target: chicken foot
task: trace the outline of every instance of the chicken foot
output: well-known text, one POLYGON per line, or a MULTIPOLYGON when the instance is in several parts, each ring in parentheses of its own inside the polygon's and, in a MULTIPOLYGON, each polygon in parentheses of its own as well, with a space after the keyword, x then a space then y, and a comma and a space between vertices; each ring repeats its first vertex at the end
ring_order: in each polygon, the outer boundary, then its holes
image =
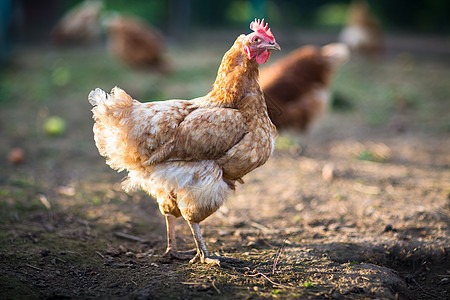
POLYGON ((193 234, 194 239, 197 249, 197 253, 194 258, 190 260, 190 263, 200 262, 203 263, 216 265, 220 266, 224 263, 229 262, 243 262, 238 259, 220 256, 210 255, 203 240, 203 238, 198 223, 192 222, 188 222, 189 225, 193 234))
POLYGON ((197 252, 197 250, 195 249, 187 251, 179 251, 177 250, 175 234, 175 229, 176 217, 175 217, 171 215, 165 215, 166 219, 167 233, 167 247, 166 251, 163 255, 163 257, 174 258, 182 260, 192 259, 197 252))

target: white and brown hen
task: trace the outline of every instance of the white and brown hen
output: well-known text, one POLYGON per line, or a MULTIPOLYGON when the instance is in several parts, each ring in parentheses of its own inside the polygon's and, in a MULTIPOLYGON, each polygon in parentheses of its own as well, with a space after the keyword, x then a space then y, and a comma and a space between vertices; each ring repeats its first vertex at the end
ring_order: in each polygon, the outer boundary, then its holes
POLYGON ((254 20, 249 27, 254 31, 247 35, 240 35, 222 59, 212 90, 206 96, 190 100, 172 100, 150 103, 140 103, 118 88, 114 88, 110 95, 98 89, 90 93, 89 100, 93 107, 95 141, 101 155, 105 156, 109 165, 119 171, 128 170, 128 177, 123 186, 128 190, 140 188, 156 198, 161 212, 166 218, 168 237, 167 256, 185 258, 184 254, 177 251, 175 243, 175 218, 182 217, 187 221, 192 231, 197 248, 197 253, 191 261, 219 264, 224 258, 210 256, 203 240, 198 224, 218 209, 224 202, 227 196, 235 187, 236 182, 242 182, 243 176, 266 162, 273 150, 276 131, 268 116, 263 94, 258 83, 258 65, 266 62, 272 50, 281 50, 268 27, 262 22, 254 20))

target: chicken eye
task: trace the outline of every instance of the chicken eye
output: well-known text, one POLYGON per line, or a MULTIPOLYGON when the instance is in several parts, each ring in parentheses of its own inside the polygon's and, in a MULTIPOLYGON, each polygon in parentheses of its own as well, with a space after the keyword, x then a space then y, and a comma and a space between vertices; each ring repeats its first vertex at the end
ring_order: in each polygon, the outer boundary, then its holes
POLYGON ((254 37, 253 40, 254 43, 256 43, 260 42, 260 38, 258 37, 254 37))

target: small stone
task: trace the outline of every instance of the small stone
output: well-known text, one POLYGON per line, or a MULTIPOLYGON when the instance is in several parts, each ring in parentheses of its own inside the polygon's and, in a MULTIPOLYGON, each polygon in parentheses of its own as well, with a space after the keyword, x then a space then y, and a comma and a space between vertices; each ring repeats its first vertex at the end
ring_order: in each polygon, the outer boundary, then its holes
POLYGON ((15 165, 23 163, 25 159, 25 153, 23 149, 19 148, 14 148, 9 152, 8 157, 9 162, 15 165))
POLYGON ((48 249, 45 248, 41 250, 40 254, 45 257, 49 255, 51 251, 48 249))
POLYGON ((331 163, 327 163, 322 169, 322 178, 326 181, 331 181, 334 179, 335 175, 335 168, 333 164, 331 163))
POLYGON ((389 224, 387 225, 386 226, 383 232, 388 232, 393 231, 393 226, 389 224))
POLYGON ((334 293, 330 296, 334 299, 340 299, 340 294, 336 292, 334 293))

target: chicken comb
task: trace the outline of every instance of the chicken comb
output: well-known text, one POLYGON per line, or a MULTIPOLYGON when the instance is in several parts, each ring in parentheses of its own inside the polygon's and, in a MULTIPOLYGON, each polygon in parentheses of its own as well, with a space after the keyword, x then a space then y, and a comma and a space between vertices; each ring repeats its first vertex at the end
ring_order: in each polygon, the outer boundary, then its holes
POLYGON ((255 20, 251 22, 250 26, 250 30, 251 29, 255 32, 262 34, 271 39, 274 39, 274 37, 269 27, 268 28, 268 23, 264 24, 264 19, 260 20, 255 18, 255 20))

